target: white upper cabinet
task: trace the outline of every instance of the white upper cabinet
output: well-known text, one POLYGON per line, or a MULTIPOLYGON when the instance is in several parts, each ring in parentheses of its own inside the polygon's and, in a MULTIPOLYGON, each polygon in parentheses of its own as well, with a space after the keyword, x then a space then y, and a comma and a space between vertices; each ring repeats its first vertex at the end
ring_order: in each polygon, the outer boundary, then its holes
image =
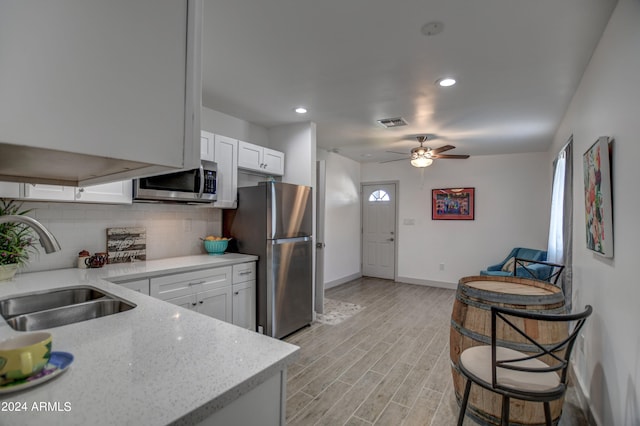
POLYGON ((75 187, 41 184, 24 184, 24 199, 43 201, 60 201, 96 203, 132 204, 132 180, 123 181, 82 187, 75 187))
POLYGON ((20 195, 21 184, 17 183, 9 182, 0 182, 0 197, 9 198, 15 198, 13 199, 19 198, 21 194, 20 195))
POLYGON ((217 200, 214 204, 214 207, 225 208, 237 208, 237 179, 238 157, 238 140, 218 135, 214 135, 214 160, 217 164, 217 200))
POLYGON ((82 202, 107 203, 128 204, 132 203, 132 180, 127 180, 125 181, 115 182, 90 186, 75 188, 75 200, 82 202))
POLYGON ((267 148, 263 148, 264 171, 269 174, 282 176, 284 173, 284 153, 279 151, 274 150, 267 148))
POLYGON ((63 186, 42 184, 24 184, 24 198, 30 200, 62 201, 75 201, 75 192, 76 188, 67 186, 63 186))
POLYGON ((284 153, 247 142, 238 141, 238 168, 254 171, 265 174, 282 176, 284 173, 284 153))
POLYGON ((215 161, 214 144, 214 134, 206 131, 201 131, 201 135, 200 156, 201 160, 210 161, 215 161))
POLYGON ((0 180, 78 186, 90 185, 197 166, 200 152, 201 62, 201 18, 202 0, 54 1, 0 1, 0 81, 2 85, 0 100, 0 180))

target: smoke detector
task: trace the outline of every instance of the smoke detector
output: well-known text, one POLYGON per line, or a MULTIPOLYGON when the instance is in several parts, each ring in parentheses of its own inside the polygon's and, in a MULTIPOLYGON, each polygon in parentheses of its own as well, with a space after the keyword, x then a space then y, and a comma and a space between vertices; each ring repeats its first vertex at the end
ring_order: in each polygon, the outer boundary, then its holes
POLYGON ((399 127, 408 125, 408 123, 404 118, 400 117, 395 117, 397 118, 389 118, 377 120, 377 123, 381 125, 382 127, 389 128, 399 127))

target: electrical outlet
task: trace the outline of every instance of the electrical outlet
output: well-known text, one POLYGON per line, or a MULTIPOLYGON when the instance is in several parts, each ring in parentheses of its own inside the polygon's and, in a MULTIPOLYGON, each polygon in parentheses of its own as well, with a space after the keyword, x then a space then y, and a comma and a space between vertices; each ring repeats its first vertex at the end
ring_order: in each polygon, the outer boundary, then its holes
POLYGON ((439 269, 440 271, 444 271, 445 269, 445 263, 440 263, 439 265, 439 269))

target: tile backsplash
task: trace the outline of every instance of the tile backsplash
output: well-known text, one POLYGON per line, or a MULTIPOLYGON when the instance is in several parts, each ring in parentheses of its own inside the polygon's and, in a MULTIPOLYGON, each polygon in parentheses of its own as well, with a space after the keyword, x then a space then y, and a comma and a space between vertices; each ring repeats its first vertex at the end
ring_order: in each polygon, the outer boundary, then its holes
POLYGON ((33 210, 28 214, 39 221, 55 236, 62 247, 62 251, 47 255, 37 243, 38 253, 34 254, 22 272, 28 272, 75 267, 78 252, 85 249, 92 253, 106 250, 106 229, 113 227, 146 227, 147 260, 205 253, 199 238, 203 238, 207 235, 220 235, 222 227, 222 210, 189 205, 155 204, 138 203, 131 205, 114 205, 94 204, 25 202, 23 208, 33 210))

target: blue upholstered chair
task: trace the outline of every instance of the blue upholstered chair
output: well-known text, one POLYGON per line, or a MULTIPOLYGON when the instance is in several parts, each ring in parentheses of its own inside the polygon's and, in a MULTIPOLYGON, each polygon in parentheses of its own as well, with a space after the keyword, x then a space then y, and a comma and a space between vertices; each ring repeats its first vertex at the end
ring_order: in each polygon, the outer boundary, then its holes
POLYGON ((526 278, 530 278, 549 281, 553 275, 554 268, 553 264, 546 264, 547 251, 545 251, 527 248, 515 247, 502 262, 488 267, 480 272, 480 275, 497 276, 516 276, 526 278), (504 266, 513 258, 513 265, 510 270, 503 270, 504 266), (542 263, 532 263, 522 267, 521 261, 533 261, 542 263), (514 261, 518 258, 518 262, 514 261))

